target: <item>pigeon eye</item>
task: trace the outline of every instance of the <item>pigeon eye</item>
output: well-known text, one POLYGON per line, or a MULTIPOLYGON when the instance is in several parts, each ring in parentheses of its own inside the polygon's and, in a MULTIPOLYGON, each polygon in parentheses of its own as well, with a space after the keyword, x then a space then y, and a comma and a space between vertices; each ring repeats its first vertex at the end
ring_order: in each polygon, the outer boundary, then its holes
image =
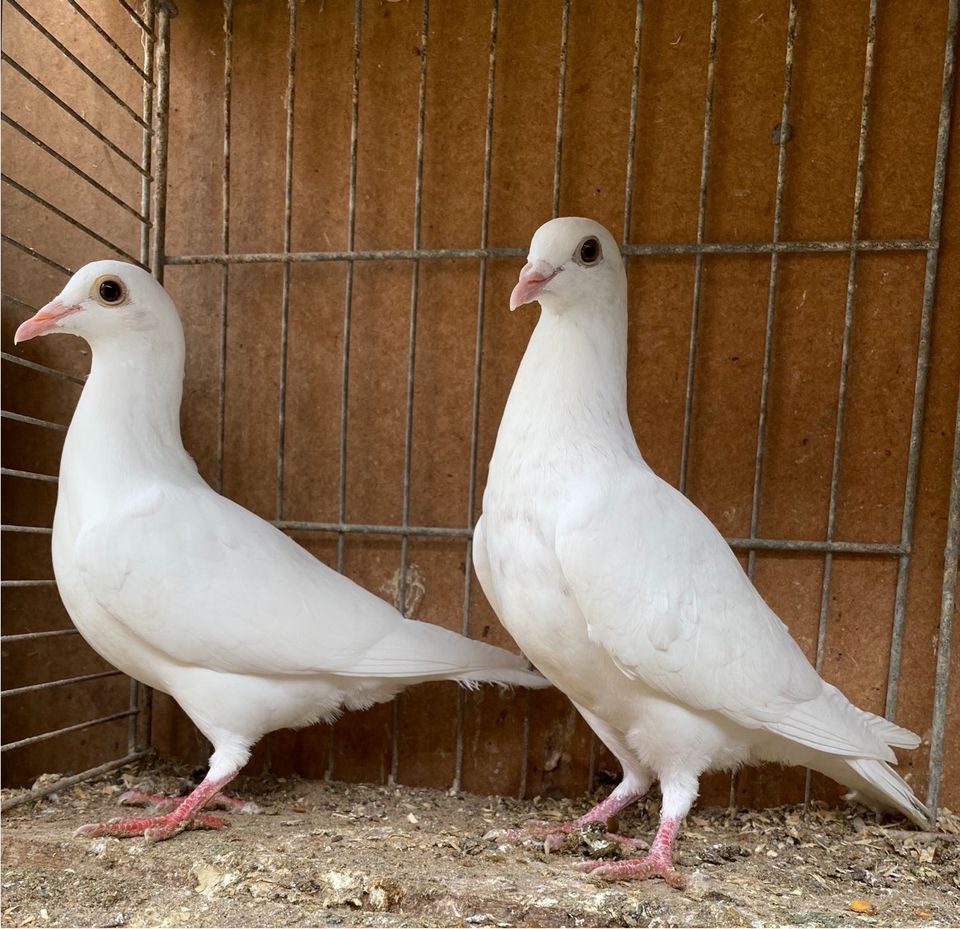
POLYGON ((126 292, 122 283, 114 277, 107 277, 98 282, 97 291, 100 301, 109 306, 116 306, 123 302, 126 296, 126 292))
POLYGON ((583 240, 579 246, 577 252, 577 256, 579 263, 585 266, 591 266, 596 264, 602 259, 602 252, 599 240, 595 236, 590 236, 583 240))

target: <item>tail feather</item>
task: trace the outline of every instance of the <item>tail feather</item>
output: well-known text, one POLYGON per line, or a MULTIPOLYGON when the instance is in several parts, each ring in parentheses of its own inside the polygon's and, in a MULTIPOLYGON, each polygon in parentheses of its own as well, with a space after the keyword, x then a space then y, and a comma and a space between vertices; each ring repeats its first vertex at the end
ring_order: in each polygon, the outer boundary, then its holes
POLYGON ((380 640, 350 668, 337 671, 343 676, 405 679, 409 682, 435 680, 453 680, 467 685, 491 683, 539 688, 549 686, 549 682, 533 669, 523 656, 489 644, 469 639, 459 634, 430 623, 409 620, 398 625, 394 632, 380 640))
POLYGON ((871 727, 878 737, 882 739, 887 745, 892 747, 912 749, 917 747, 921 740, 918 735, 882 717, 857 708, 864 718, 866 723, 871 727))
POLYGON ((855 796, 864 799, 870 806, 893 807, 922 828, 929 825, 930 815, 927 809, 915 795, 905 780, 886 763, 868 759, 850 759, 846 762, 854 777, 839 777, 838 780, 853 788, 855 796))

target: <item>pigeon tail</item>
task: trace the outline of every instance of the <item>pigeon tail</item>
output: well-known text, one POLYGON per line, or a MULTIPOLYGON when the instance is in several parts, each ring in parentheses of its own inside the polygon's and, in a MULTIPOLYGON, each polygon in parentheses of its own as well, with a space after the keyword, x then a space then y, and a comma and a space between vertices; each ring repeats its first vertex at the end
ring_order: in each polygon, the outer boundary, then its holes
POLYGON ((495 646, 470 639, 436 625, 415 620, 406 620, 378 642, 347 669, 337 669, 339 675, 384 678, 401 678, 410 683, 434 680, 454 680, 466 685, 489 683, 540 688, 549 686, 549 682, 537 672, 532 670, 524 657, 495 646))
POLYGON ((930 816, 928 810, 914 794, 909 784, 886 762, 870 758, 854 758, 818 753, 817 757, 794 763, 805 764, 851 789, 848 799, 859 801, 874 809, 893 809, 901 813, 921 828, 929 828, 930 816))
POLYGON ((893 807, 921 828, 928 828, 930 820, 929 811, 914 794, 908 783, 886 763, 870 759, 850 759, 846 762, 851 774, 846 775, 838 774, 836 779, 853 788, 852 796, 872 807, 893 807))

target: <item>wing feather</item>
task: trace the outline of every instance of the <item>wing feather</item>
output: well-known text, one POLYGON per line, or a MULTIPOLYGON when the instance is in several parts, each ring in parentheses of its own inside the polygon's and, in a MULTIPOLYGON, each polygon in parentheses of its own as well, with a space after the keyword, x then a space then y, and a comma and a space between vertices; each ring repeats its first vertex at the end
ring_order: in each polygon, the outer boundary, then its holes
POLYGON ((592 640, 604 647, 622 670, 688 707, 720 713, 746 728, 762 729, 826 752, 892 759, 883 726, 864 724, 864 714, 820 678, 786 628, 759 595, 719 532, 688 499, 638 462, 627 471, 620 467, 583 484, 590 487, 570 501, 557 526, 556 552, 567 581, 586 620, 592 640))

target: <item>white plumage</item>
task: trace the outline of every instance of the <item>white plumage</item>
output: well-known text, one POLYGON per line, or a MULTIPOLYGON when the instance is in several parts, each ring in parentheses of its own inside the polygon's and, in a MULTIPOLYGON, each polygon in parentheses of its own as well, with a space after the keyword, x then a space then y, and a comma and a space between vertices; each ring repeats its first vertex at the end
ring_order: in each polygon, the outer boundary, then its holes
POLYGON ((607 865, 594 870, 601 876, 677 876, 669 866, 670 845, 678 823, 692 805, 701 773, 766 760, 810 766, 855 789, 871 803, 893 807, 923 825, 927 811, 889 765, 896 760, 891 747, 915 747, 920 739, 891 722, 859 709, 817 674, 782 623, 761 598, 718 531, 693 503, 651 471, 640 454, 628 418, 626 398, 626 277, 617 244, 604 228, 587 219, 561 218, 543 225, 535 235, 510 308, 538 299, 543 309, 510 393, 492 457, 474 548, 476 574, 501 620, 536 667, 569 696, 624 767, 624 781, 591 819, 603 819, 644 793, 655 778, 663 791, 662 827, 650 856, 632 868, 607 865))
POLYGON ((146 272, 122 262, 102 261, 87 265, 73 276, 59 297, 18 329, 17 342, 55 331, 83 336, 93 348, 93 365, 65 440, 52 542, 54 569, 60 594, 77 628, 96 651, 127 674, 173 696, 215 747, 198 802, 169 815, 176 820, 131 820, 87 828, 88 833, 168 835, 176 831, 245 764, 252 744, 269 731, 335 717, 342 708, 359 708, 390 699, 407 685, 430 680, 546 686, 522 657, 429 624, 404 619, 393 607, 321 563, 276 528, 213 490, 204 482, 181 442, 179 421, 184 355, 182 328, 173 301, 146 272))

